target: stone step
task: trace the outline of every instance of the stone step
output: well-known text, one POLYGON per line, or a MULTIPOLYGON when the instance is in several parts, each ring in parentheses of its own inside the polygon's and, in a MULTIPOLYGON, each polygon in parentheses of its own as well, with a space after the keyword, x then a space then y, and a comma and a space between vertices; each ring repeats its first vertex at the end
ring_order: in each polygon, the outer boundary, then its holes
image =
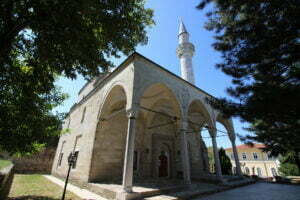
POLYGON ((186 200, 194 198, 200 196, 208 195, 211 194, 224 191, 229 189, 246 185, 254 183, 255 181, 248 179, 242 179, 244 180, 234 181, 230 182, 225 185, 212 185, 208 186, 200 183, 201 184, 192 185, 188 190, 180 191, 172 193, 167 194, 163 194, 150 197, 143 198, 143 200, 186 200))
POLYGON ((240 176, 233 176, 231 177, 225 177, 225 180, 228 182, 232 182, 239 181, 244 179, 244 177, 240 176))
POLYGON ((111 190, 101 187, 100 188, 97 184, 89 183, 87 188, 91 191, 107 199, 115 199, 117 194, 115 191, 111 190))
POLYGON ((136 200, 140 200, 152 197, 158 197, 156 196, 166 195, 172 193, 183 191, 188 189, 188 186, 184 185, 180 185, 178 186, 171 186, 165 187, 158 189, 153 190, 140 193, 138 198, 134 199, 136 200))
POLYGON ((223 191, 226 188, 224 187, 220 186, 216 188, 192 189, 191 189, 184 191, 173 193, 156 196, 145 198, 143 199, 146 200, 185 200, 190 199, 196 197, 200 195, 206 195, 211 194, 217 192, 223 191))
POLYGON ((245 179, 247 178, 239 180, 234 181, 226 182, 225 186, 232 187, 230 188, 234 187, 237 187, 246 185, 250 184, 255 183, 255 180, 251 179, 245 179))

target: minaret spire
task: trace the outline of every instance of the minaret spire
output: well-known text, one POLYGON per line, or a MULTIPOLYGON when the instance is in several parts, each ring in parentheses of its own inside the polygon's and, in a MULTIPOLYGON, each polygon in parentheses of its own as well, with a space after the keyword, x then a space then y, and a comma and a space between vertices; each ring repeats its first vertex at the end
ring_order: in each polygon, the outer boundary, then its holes
POLYGON ((180 20, 179 33, 179 35, 183 33, 188 33, 186 30, 185 26, 181 19, 180 20))
POLYGON ((194 54, 195 49, 193 44, 189 42, 189 34, 186 29, 184 24, 181 19, 180 21, 178 39, 179 37, 179 44, 177 48, 177 56, 178 56, 180 60, 181 70, 181 77, 187 81, 193 84, 195 84, 195 80, 193 70, 192 62, 192 58, 194 54))

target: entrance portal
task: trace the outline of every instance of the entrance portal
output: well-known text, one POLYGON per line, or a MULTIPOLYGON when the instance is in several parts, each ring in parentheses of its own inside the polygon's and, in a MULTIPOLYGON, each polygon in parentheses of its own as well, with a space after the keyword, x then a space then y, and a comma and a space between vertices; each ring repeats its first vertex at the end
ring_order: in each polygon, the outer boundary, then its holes
POLYGON ((168 158, 165 151, 162 151, 159 157, 159 171, 158 176, 161 177, 168 177, 169 173, 168 175, 169 172, 168 171, 168 164, 169 166, 168 162, 169 164, 168 158))

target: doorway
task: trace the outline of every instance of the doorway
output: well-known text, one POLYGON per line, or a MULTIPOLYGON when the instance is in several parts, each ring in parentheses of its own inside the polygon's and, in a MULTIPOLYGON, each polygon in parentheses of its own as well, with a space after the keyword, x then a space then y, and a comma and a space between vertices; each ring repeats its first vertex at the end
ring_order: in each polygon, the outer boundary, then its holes
POLYGON ((158 177, 168 177, 169 175, 169 159, 167 153, 168 152, 162 151, 161 152, 159 156, 159 160, 158 173, 158 177))

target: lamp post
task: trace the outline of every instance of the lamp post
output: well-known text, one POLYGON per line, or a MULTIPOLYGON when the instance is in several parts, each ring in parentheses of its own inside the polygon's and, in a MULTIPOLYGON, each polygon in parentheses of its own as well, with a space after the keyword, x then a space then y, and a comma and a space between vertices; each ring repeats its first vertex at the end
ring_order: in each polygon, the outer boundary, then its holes
POLYGON ((65 182, 65 184, 63 192, 62 199, 60 200, 64 200, 65 199, 65 195, 67 186, 70 173, 72 166, 74 166, 75 163, 77 158, 77 154, 76 154, 73 152, 71 152, 68 157, 68 164, 69 166, 66 179, 65 182))

